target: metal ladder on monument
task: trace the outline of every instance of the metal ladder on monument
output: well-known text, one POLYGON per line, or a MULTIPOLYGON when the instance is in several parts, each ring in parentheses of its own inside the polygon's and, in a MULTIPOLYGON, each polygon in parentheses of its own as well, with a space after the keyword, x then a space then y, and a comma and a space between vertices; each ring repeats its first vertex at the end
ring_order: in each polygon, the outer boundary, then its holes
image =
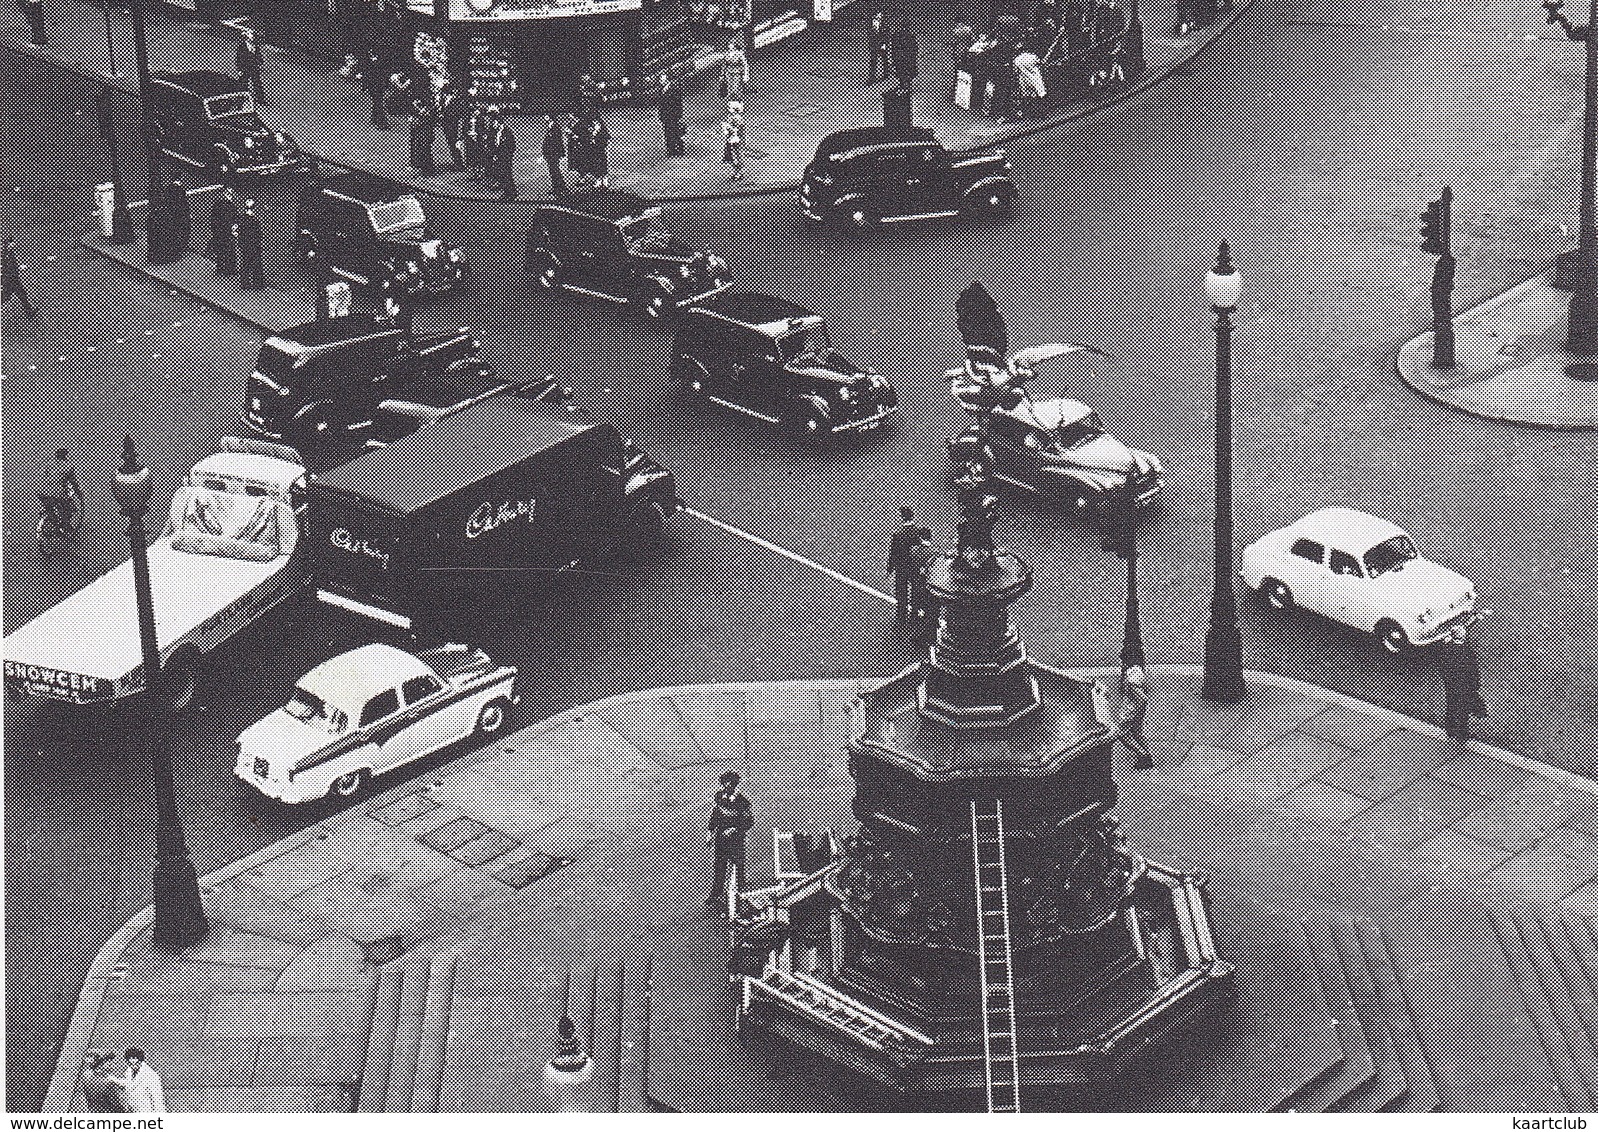
POLYGON ((1016 1046, 1016 1023, 1001 801, 971 802, 971 813, 978 919, 979 962, 981 979, 984 1048, 988 1109, 990 1113, 1020 1113, 1019 1071, 1016 1046))

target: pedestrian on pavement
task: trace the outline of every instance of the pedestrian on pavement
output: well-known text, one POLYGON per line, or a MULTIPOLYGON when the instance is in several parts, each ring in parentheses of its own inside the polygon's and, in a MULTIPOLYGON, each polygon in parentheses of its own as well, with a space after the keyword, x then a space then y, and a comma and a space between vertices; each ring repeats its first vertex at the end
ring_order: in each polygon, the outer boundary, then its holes
POLYGON ((1445 730, 1448 737, 1462 744, 1469 743, 1471 717, 1485 717, 1486 706, 1481 694, 1481 679, 1479 657, 1465 628, 1456 628, 1446 640, 1434 646, 1432 650, 1444 685, 1445 701, 1445 730))
POLYGON ((573 172, 584 176, 592 187, 601 188, 608 186, 608 129, 603 119, 594 113, 579 121, 572 135, 568 165, 573 172))
POLYGON ((910 622, 915 615, 916 607, 913 597, 913 589, 925 566, 917 547, 924 546, 930 547, 931 531, 916 523, 913 510, 907 506, 900 509, 901 522, 892 537, 887 571, 895 583, 895 596, 898 620, 902 623, 910 622))
POLYGON ((584 73, 580 79, 578 91, 578 108, 580 113, 587 115, 597 114, 599 108, 603 100, 603 89, 600 84, 591 73, 584 73))
POLYGON ((87 1111, 93 1113, 127 1112, 125 1092, 114 1066, 115 1056, 109 1052, 98 1050, 89 1050, 85 1055, 80 1081, 87 1111))
POLYGON ((49 46, 43 20, 43 0, 19 0, 30 29, 30 42, 35 46, 42 47, 49 46))
POLYGON ((237 195, 231 185, 224 185, 213 204, 210 219, 210 233, 206 246, 205 255, 217 264, 217 274, 224 276, 237 276, 239 269, 237 247, 234 240, 233 229, 239 214, 237 195))
POLYGON ((264 288, 263 251, 263 239, 261 226, 253 199, 246 199, 241 206, 233 230, 239 265, 239 282, 242 289, 254 290, 264 288))
POLYGON ((684 99, 680 86, 667 74, 663 74, 660 79, 658 110, 662 128, 666 156, 682 156, 684 152, 684 130, 683 125, 684 99))
POLYGON ((721 85, 722 97, 730 102, 742 102, 750 79, 750 70, 747 56, 738 40, 730 40, 723 59, 721 85))
POLYGON ((126 1051, 124 1057, 128 1068, 120 1080, 127 1096, 127 1109, 131 1112, 165 1113, 166 1109, 161 1081, 156 1071, 147 1064, 143 1051, 133 1048, 126 1051))
POLYGON ((729 101, 727 108, 727 116, 723 123, 724 149, 723 162, 732 165, 731 179, 735 181, 743 177, 745 134, 745 123, 742 112, 743 106, 741 102, 729 101))
POLYGON ((37 318, 37 312, 21 280, 15 242, 7 236, 0 244, 0 305, 15 295, 29 320, 37 318))
POLYGON ((187 257, 191 252, 192 216, 188 194, 181 181, 174 178, 165 190, 166 241, 161 262, 173 262, 187 257))
POLYGON ((544 121, 545 132, 542 147, 543 156, 548 168, 552 195, 555 199, 564 199, 570 195, 570 190, 566 182, 562 166, 567 154, 566 132, 563 124, 554 115, 547 115, 544 121))
POLYGON ((1037 116, 1040 112, 1037 108, 1041 106, 1047 95, 1047 89, 1042 70, 1040 56, 1024 48, 1015 58, 1013 65, 1016 72, 1019 95, 1019 112, 1022 117, 1037 116))
POLYGON ((491 145, 493 178, 504 200, 514 200, 520 195, 516 179, 515 161, 516 141, 514 132, 510 125, 501 118, 496 118, 491 145))
POLYGON ((412 168, 424 175, 432 175, 436 170, 433 155, 433 148, 437 118, 430 96, 426 91, 415 92, 411 101, 410 112, 410 143, 412 168))
POLYGON ((408 338, 412 335, 414 323, 415 296, 404 273, 396 268, 390 268, 379 277, 377 291, 376 304, 380 313, 397 327, 408 338))
POLYGON ((867 37, 869 58, 868 84, 874 84, 887 78, 889 37, 887 18, 880 6, 872 15, 867 30, 867 37))
POLYGON ((720 776, 721 790, 715 794, 709 825, 709 842, 714 852, 713 880, 705 904, 712 908, 726 908, 744 875, 746 834, 753 824, 751 802, 739 791, 740 775, 730 771, 720 776))
POLYGON ((1133 756, 1135 769, 1144 770, 1153 769, 1152 756, 1145 737, 1145 721, 1148 699, 1146 670, 1141 664, 1123 666, 1121 674, 1117 737, 1133 756))
POLYGON ((448 83, 439 91, 438 108, 438 124, 451 155, 451 170, 462 171, 464 167, 461 131, 463 123, 469 112, 468 96, 452 83, 448 83))
POLYGON ((901 20, 890 36, 889 49, 892 61, 893 75, 899 89, 912 89, 919 73, 918 66, 919 46, 917 37, 907 17, 901 20))
POLYGON ((489 146, 492 134, 492 108, 480 102, 475 102, 465 126, 463 148, 466 170, 469 176, 479 178, 485 176, 490 154, 489 146))
POLYGON ((261 51, 253 29, 247 26, 241 29, 241 38, 236 50, 236 68, 241 82, 247 85, 257 102, 262 105, 270 105, 264 86, 261 51))
POLYGON ((368 51, 368 56, 362 68, 361 79, 371 101, 371 120, 374 127, 385 130, 389 124, 384 103, 387 92, 387 78, 382 74, 380 61, 377 51, 373 49, 368 51))

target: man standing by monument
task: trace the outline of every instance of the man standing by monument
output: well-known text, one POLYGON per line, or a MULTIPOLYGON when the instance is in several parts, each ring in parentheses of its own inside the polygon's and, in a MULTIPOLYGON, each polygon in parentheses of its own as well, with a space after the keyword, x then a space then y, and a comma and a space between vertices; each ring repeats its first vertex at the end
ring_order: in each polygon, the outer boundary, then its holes
POLYGON ((923 572, 925 555, 919 548, 930 545, 931 534, 928 529, 916 523, 914 513, 910 507, 900 507, 901 522, 892 539, 887 573, 894 579, 898 622, 909 622, 917 611, 914 599, 919 576, 923 572))
POLYGON ((709 842, 714 852, 714 860, 712 886, 705 902, 710 908, 725 908, 728 902, 730 889, 741 883, 745 866, 745 841, 747 832, 753 825, 752 808, 748 799, 739 791, 740 775, 730 771, 720 776, 721 790, 715 795, 709 825, 709 842))

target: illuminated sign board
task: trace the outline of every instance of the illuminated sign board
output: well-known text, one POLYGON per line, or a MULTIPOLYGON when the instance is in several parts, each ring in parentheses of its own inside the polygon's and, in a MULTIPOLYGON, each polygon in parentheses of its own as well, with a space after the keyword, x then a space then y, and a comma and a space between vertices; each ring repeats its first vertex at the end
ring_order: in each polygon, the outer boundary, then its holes
POLYGON ((593 15, 642 8, 642 0, 450 0, 450 18, 457 20, 492 19, 547 19, 593 15))

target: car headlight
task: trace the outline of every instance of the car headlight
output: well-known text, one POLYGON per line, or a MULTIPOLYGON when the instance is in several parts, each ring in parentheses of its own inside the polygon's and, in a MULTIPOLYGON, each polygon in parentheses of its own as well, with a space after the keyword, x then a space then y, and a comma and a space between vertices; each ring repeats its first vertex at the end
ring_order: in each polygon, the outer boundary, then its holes
POLYGON ((848 387, 843 387, 839 392, 839 398, 841 401, 848 402, 853 400, 854 394, 852 389, 848 387))
POLYGON ((246 149, 253 149, 256 145, 256 139, 252 136, 244 138, 243 144, 246 149))
POLYGON ((453 262, 460 263, 463 257, 460 249, 452 247, 447 252, 448 259, 453 262))
POLYGON ((416 262, 412 261, 407 261, 405 265, 406 271, 410 274, 417 274, 420 269, 416 262))
POLYGON ((693 273, 693 265, 690 263, 684 263, 679 267, 678 274, 681 279, 689 279, 693 273))

